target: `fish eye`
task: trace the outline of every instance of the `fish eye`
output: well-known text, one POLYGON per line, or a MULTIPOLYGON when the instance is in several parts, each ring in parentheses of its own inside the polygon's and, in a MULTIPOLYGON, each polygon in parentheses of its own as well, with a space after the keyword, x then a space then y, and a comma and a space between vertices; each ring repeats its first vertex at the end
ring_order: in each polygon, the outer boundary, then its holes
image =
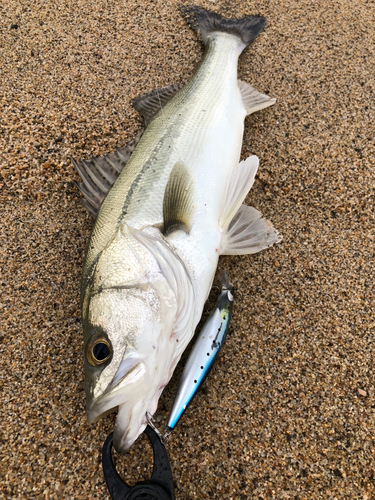
POLYGON ((92 341, 90 342, 88 348, 87 353, 87 357, 88 361, 92 366, 96 366, 104 363, 111 357, 112 353, 111 345, 105 337, 97 337, 92 341))

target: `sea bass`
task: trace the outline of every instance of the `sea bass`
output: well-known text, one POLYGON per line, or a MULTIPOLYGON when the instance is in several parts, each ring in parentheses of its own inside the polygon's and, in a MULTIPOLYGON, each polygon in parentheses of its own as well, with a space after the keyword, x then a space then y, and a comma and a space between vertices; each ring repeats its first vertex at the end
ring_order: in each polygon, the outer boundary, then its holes
POLYGON ((255 253, 279 241, 279 234, 257 210, 242 204, 253 183, 259 160, 254 155, 239 163, 245 116, 273 104, 275 100, 254 90, 251 86, 237 79, 237 63, 240 52, 263 30, 265 19, 258 16, 247 16, 240 19, 226 19, 217 14, 195 6, 185 6, 180 9, 188 23, 200 34, 205 46, 204 56, 194 75, 182 89, 174 85, 159 89, 134 100, 134 104, 145 118, 146 128, 137 145, 121 148, 112 154, 75 164, 83 182, 78 185, 85 198, 84 203, 96 219, 86 252, 81 285, 81 305, 85 352, 85 379, 88 421, 93 422, 118 408, 114 433, 114 444, 117 451, 125 452, 147 425, 147 415, 155 413, 160 394, 169 380, 201 317, 203 308, 211 287, 220 255, 255 253))

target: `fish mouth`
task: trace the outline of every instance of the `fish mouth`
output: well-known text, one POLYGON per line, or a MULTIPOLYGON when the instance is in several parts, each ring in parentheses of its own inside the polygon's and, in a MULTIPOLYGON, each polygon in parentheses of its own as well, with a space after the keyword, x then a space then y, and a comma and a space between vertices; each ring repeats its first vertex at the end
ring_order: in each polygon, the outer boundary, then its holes
POLYGON ((104 394, 94 401, 87 410, 88 424, 95 423, 105 416, 113 412, 126 403, 134 399, 140 390, 139 383, 142 383, 142 379, 146 373, 146 367, 144 363, 138 359, 130 358, 122 361, 115 375, 104 394))
POLYGON ((128 359, 122 361, 115 375, 106 392, 93 403, 87 412, 88 422, 93 423, 116 410, 118 410, 114 430, 113 443, 117 452, 123 454, 129 449, 137 438, 143 431, 147 425, 147 412, 153 414, 156 409, 158 397, 157 396, 158 391, 150 397, 149 393, 150 389, 150 385, 147 376, 146 364, 138 359, 133 358, 132 363, 128 359))
POLYGON ((147 375, 148 372, 146 363, 138 357, 134 356, 123 360, 120 364, 115 375, 104 394, 97 398, 87 410, 88 423, 95 423, 103 417, 118 409, 114 430, 113 443, 117 452, 122 454, 126 452, 146 427, 148 422, 147 417, 147 413, 153 414, 156 410, 158 398, 160 394, 160 389, 150 392, 151 383, 150 379, 147 375))

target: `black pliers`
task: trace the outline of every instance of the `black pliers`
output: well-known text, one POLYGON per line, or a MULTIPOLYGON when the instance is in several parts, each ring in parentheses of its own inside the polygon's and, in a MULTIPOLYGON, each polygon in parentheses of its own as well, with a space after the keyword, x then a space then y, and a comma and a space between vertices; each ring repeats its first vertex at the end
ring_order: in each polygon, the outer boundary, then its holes
POLYGON ((175 500, 172 474, 166 450, 160 438, 154 430, 148 425, 144 431, 151 443, 153 449, 154 459, 154 465, 152 475, 150 479, 146 481, 142 481, 131 487, 119 476, 114 465, 111 452, 113 439, 113 432, 109 435, 104 444, 102 454, 102 461, 103 471, 105 478, 112 500, 175 500))

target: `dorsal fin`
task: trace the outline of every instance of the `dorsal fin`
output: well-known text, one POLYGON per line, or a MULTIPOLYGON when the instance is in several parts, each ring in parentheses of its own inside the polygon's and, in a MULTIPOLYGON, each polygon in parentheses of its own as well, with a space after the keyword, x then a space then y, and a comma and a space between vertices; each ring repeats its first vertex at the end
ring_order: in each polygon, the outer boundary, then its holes
POLYGON ((183 162, 177 162, 172 169, 164 194, 163 209, 164 231, 165 233, 175 228, 181 228, 188 232, 190 231, 192 214, 194 209, 193 190, 194 185, 189 170, 183 162))
POLYGON ((133 140, 125 146, 117 150, 113 153, 99 157, 95 157, 90 160, 84 160, 78 164, 72 157, 71 159, 75 167, 83 182, 79 183, 75 183, 78 188, 85 197, 81 201, 95 220, 102 202, 126 164, 143 133, 143 127, 137 134, 134 140, 133 140))
POLYGON ((142 95, 132 100, 134 106, 144 118, 146 127, 150 123, 157 114, 161 111, 168 101, 170 101, 178 91, 182 88, 183 84, 172 84, 165 87, 159 88, 152 91, 148 93, 142 95))

